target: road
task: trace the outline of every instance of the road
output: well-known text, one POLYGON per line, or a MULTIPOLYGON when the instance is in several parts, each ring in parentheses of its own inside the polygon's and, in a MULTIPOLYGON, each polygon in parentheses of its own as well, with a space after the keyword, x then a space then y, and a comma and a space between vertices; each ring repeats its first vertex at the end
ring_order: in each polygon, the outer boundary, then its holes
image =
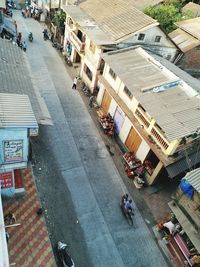
POLYGON ((82 267, 90 266, 101 267, 134 267, 163 267, 168 266, 152 235, 137 208, 135 214, 133 227, 130 227, 121 212, 119 205, 120 196, 128 191, 123 182, 111 157, 78 92, 71 89, 72 81, 60 57, 49 41, 44 41, 42 37, 43 26, 33 19, 23 19, 19 10, 14 12, 14 17, 18 25, 18 31, 21 31, 28 44, 27 53, 27 60, 34 85, 34 89, 42 110, 48 119, 40 125, 39 136, 32 141, 34 158, 34 173, 42 204, 46 210, 46 218, 51 241, 53 246, 60 239, 70 244, 70 252, 77 266, 82 267), (29 31, 33 32, 34 39, 33 43, 28 43, 27 36, 29 31))

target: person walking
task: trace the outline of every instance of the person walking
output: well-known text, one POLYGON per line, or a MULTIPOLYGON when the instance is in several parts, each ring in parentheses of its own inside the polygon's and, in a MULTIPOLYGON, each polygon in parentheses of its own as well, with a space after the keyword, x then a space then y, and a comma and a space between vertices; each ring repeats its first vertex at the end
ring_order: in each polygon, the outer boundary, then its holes
POLYGON ((89 104, 90 108, 92 108, 94 99, 94 95, 91 95, 89 99, 89 104))
POLYGON ((78 80, 78 77, 75 77, 73 81, 72 89, 76 89, 78 80))

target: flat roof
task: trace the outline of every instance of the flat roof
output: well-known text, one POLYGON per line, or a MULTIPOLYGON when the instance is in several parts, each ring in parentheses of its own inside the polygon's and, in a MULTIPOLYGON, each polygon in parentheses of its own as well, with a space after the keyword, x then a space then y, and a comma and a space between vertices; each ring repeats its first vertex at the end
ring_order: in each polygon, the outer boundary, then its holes
MULTIPOLYGON (((125 49, 107 53, 102 56, 105 61, 144 108, 149 115, 156 120, 156 121, 165 133, 168 139, 172 141, 194 133, 200 125, 200 100, 196 91, 185 84, 184 85, 184 80, 162 65, 149 54, 141 48, 131 47, 133 48, 125 49)), ((195 79, 199 87, 200 89, 200 82, 195 79)))
POLYGON ((94 20, 82 10, 81 9, 79 6, 71 5, 67 5, 69 6, 62 6, 62 8, 77 24, 81 26, 81 28, 85 34, 87 34, 92 41, 97 45, 104 45, 113 44, 115 43, 114 39, 110 38, 107 34, 102 31, 94 20))
POLYGON ((38 128, 38 125, 34 114, 32 109, 31 104, 27 95, 10 94, 0 93, 0 128, 10 128, 17 127, 30 128, 38 128))
POLYGON ((95 20, 98 25, 104 32, 108 34, 116 41, 121 41, 136 34, 137 33, 142 31, 153 27, 159 25, 159 23, 139 10, 134 7, 133 4, 126 2, 122 0, 87 0, 79 4, 80 8, 92 18, 95 20))

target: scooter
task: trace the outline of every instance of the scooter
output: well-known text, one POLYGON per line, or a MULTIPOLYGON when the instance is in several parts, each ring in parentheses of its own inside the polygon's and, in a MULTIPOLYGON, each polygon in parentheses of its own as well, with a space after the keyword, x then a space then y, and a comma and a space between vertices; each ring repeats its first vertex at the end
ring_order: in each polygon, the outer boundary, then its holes
POLYGON ((57 250, 60 261, 61 262, 63 267, 75 267, 74 261, 73 260, 69 255, 66 250, 68 246, 68 245, 60 241, 59 241, 57 245, 57 250))
POLYGON ((134 214, 132 210, 126 210, 124 206, 125 202, 124 204, 124 199, 125 198, 121 197, 120 207, 121 207, 122 212, 126 218, 129 224, 129 225, 133 226, 133 218, 134 214))
POLYGON ((31 33, 30 32, 28 37, 30 42, 33 42, 33 34, 31 33))

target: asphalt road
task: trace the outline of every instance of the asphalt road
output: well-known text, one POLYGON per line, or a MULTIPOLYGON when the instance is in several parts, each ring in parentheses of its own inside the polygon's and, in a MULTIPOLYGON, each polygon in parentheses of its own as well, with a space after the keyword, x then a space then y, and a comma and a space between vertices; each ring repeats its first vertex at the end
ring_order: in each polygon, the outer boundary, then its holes
POLYGON ((134 267, 163 267, 168 266, 156 243, 137 208, 135 212, 134 225, 130 227, 122 214, 119 206, 120 196, 128 191, 123 182, 106 147, 81 98, 77 91, 71 89, 72 82, 60 57, 49 41, 44 41, 42 37, 42 25, 32 19, 23 19, 19 11, 15 11, 14 17, 17 22, 19 31, 21 31, 28 44, 27 53, 27 62, 29 66, 34 87, 42 112, 40 122, 53 125, 40 125, 39 136, 32 141, 34 164, 34 173, 42 204, 46 211, 47 225, 53 247, 59 239, 70 244, 70 252, 77 266, 82 267, 90 266, 101 267, 134 267), (28 31, 33 32, 34 39, 33 43, 28 43, 28 31))

